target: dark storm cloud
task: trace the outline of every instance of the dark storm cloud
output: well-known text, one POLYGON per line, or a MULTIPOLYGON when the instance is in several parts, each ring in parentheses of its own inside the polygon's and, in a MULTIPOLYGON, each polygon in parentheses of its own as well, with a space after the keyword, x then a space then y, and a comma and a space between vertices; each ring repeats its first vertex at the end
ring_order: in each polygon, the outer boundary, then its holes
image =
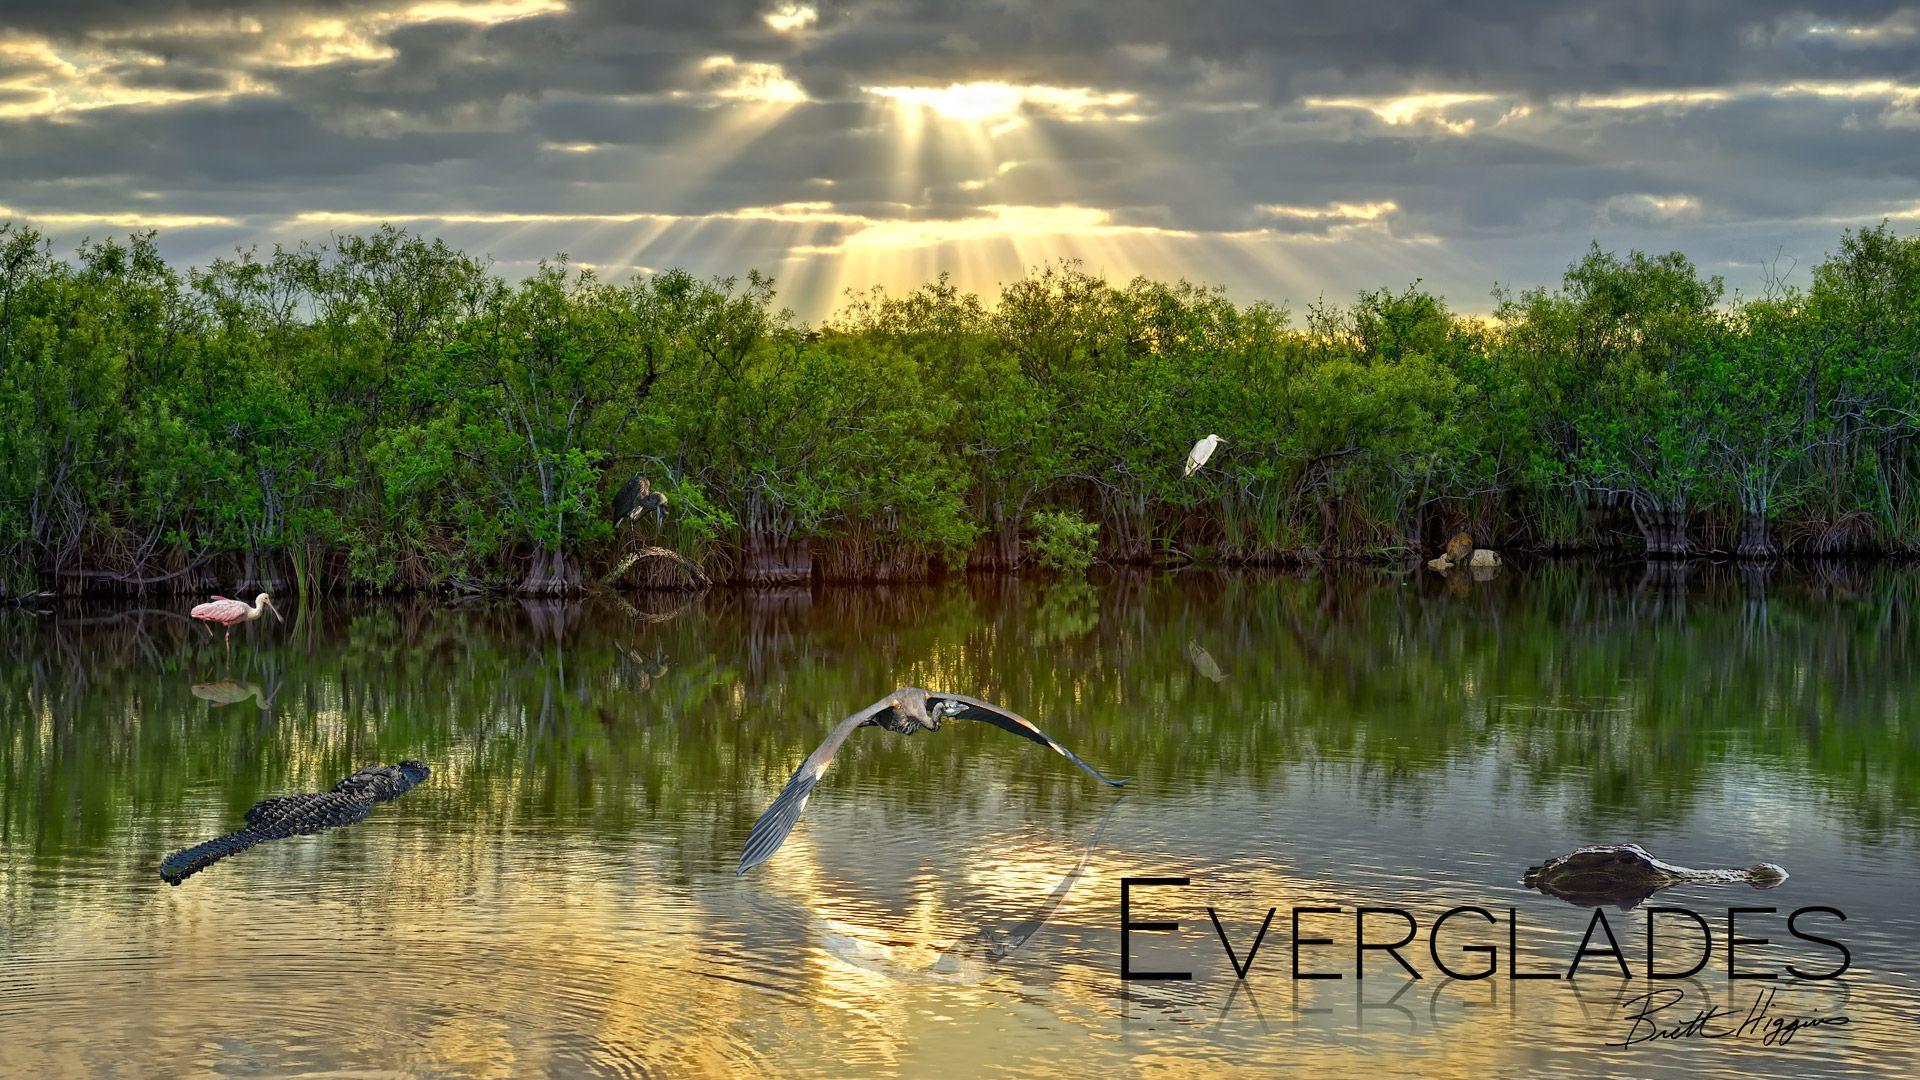
POLYGON ((561 247, 610 269, 680 263, 712 273, 770 266, 816 306, 847 280, 825 266, 964 233, 862 230, 872 224, 1001 220, 1032 233, 1047 207, 1086 210, 1091 257, 1146 252, 1111 269, 1218 275, 1242 294, 1301 297, 1423 277, 1473 309, 1494 281, 1549 281, 1587 242, 1681 249, 1736 279, 1781 249, 1810 262, 1845 226, 1920 207, 1920 16, 1894 3, 1410 3, 821 1, 782 30, 764 18, 780 0, 634 4, 600 0, 397 0, 303 3, 79 1, 0 6, 0 212, 26 216, 63 241, 134 219, 173 220, 162 239, 181 258, 201 258, 240 242, 298 239, 394 216, 522 267, 561 247), (1058 89, 905 143, 899 115, 866 88, 984 82, 1058 89))

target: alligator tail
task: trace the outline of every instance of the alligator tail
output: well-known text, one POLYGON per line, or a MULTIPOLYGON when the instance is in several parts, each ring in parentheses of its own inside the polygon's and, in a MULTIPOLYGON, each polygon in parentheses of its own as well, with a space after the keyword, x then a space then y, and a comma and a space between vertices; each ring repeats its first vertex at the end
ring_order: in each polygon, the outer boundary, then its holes
POLYGON ((231 855, 244 851, 270 838, 248 828, 213 839, 169 855, 159 866, 159 875, 170 884, 177 886, 188 877, 231 855))

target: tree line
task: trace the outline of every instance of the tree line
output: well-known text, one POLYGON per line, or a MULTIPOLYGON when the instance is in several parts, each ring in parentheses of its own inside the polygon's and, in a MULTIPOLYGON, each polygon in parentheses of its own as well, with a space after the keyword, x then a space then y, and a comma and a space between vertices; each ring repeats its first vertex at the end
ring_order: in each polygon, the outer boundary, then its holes
MULTIPOLYGON (((1846 232, 1804 286, 1772 277, 1759 297, 1734 297, 1682 255, 1587 250, 1554 287, 1498 291, 1491 317, 1460 316, 1419 283, 1291 312, 1184 281, 1111 283, 1068 263, 1036 269, 987 300, 941 279, 904 294, 858 293, 818 327, 798 322, 762 275, 704 280, 673 270, 614 284, 560 257, 518 281, 439 241, 391 228, 180 269, 165 262, 151 233, 84 243, 66 260, 30 228, 0 222, 0 592, 252 587, 575 591, 643 544, 671 548, 733 582, 912 579, 957 570, 1176 560, 1273 563, 1322 558, 1406 558, 1465 528, 1482 544, 1543 552, 1623 548, 1652 556, 1913 553, 1920 544, 1920 241, 1883 226, 1846 232), (669 499, 664 517, 614 523, 612 495, 637 474, 669 499), (1209 432, 1227 441, 1204 470, 1183 477, 1185 450, 1209 432)), ((659 560, 635 566, 627 583, 674 585, 681 567, 659 560)))

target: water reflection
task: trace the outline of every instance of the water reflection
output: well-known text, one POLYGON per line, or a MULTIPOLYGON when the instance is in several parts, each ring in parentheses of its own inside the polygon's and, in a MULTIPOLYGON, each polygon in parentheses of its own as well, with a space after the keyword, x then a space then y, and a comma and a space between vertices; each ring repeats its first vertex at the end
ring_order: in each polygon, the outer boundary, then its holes
POLYGON ((975 934, 955 942, 943 950, 930 969, 941 974, 978 978, 982 970, 1005 961, 1014 955, 1044 926, 1084 875, 1114 813, 1127 796, 1115 797, 1075 867, 1058 882, 1037 911, 1023 920, 1009 924, 990 922, 981 926, 975 934))
POLYGON ((205 683, 195 683, 190 688, 192 695, 210 703, 210 708, 217 708, 254 699, 262 712, 270 709, 272 695, 262 689, 259 684, 227 678, 205 683))
POLYGON ((976 930, 938 949, 932 961, 921 966, 909 955, 922 950, 920 941, 895 939, 887 926, 867 926, 808 914, 822 949, 850 968, 869 971, 896 982, 945 982, 968 985, 984 981, 1025 946, 1054 914, 1084 875, 1113 815, 1127 796, 1115 796, 1077 862, 1053 887, 1035 909, 1023 919, 992 918, 981 923, 976 930))
MULTIPOLYGON (((938 589, 715 594, 573 604, 327 603, 235 643, 233 660, 175 612, 60 605, 50 618, 0 612, 0 1033, 10 1069, 30 1072, 380 1070, 472 1073, 943 1070, 1277 1066, 1326 1072, 1573 1073, 1607 1064, 1634 1075, 1915 1068, 1905 1031, 1920 965, 1915 823, 1920 821, 1920 575, 1849 567, 1787 568, 1757 579, 1707 565, 1684 577, 1559 564, 1513 567, 1458 594, 1434 575, 1130 576, 1075 587, 981 578, 938 589), (1523 888, 1519 871, 1545 853, 1629 839, 1691 866, 1736 855, 1789 865, 1795 876, 1759 903, 1843 907, 1857 966, 1843 987, 1855 1025, 1780 1049, 1619 1049, 1615 982, 1413 984, 1379 968, 1364 982, 1293 983, 1279 921, 1244 988, 1229 971, 1204 910, 1212 905, 1242 942, 1271 904, 1396 905, 1431 916, 1458 903, 1517 910, 1529 928, 1522 967, 1548 967, 1575 951, 1587 914, 1523 888), (972 724, 929 738, 852 741, 770 875, 735 879, 734 860, 755 818, 831 723, 902 684, 1008 701, 1086 759, 1136 774, 1124 808, 1052 755, 972 724), (151 869, 182 837, 217 834, 267 795, 320 790, 363 763, 423 759, 435 774, 403 806, 317 840, 276 841, 220 867, 219 889, 165 889, 151 869), (1118 879, 1162 872, 1194 881, 1156 963, 1193 971, 1193 982, 1119 990, 1118 879), (998 957, 979 935, 982 912, 1028 912, 1045 903, 1044 929, 998 957), (906 981, 834 954, 832 928, 932 977, 906 981), (378 971, 382 990, 339 1027, 341 971, 378 971), (979 980, 938 977, 948 948, 993 960, 979 980), (265 691, 220 708, 193 689, 225 680, 265 691)), ((1729 904, 1725 890, 1680 885, 1660 899, 1711 911, 1729 904)), ((1709 977, 1702 992, 1743 1008, 1745 993, 1709 977)))

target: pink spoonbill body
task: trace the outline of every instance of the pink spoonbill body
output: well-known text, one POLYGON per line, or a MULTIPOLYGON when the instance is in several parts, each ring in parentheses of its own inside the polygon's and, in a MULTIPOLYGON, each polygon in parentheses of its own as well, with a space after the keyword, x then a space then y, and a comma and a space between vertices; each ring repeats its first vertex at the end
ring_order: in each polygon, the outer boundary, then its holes
POLYGON ((194 618, 209 623, 217 623, 227 628, 229 636, 234 625, 257 620, 264 611, 272 611, 277 620, 285 621, 273 605, 268 593, 263 592, 258 595, 254 604, 250 606, 243 601, 215 595, 211 601, 195 606, 189 614, 194 618))

